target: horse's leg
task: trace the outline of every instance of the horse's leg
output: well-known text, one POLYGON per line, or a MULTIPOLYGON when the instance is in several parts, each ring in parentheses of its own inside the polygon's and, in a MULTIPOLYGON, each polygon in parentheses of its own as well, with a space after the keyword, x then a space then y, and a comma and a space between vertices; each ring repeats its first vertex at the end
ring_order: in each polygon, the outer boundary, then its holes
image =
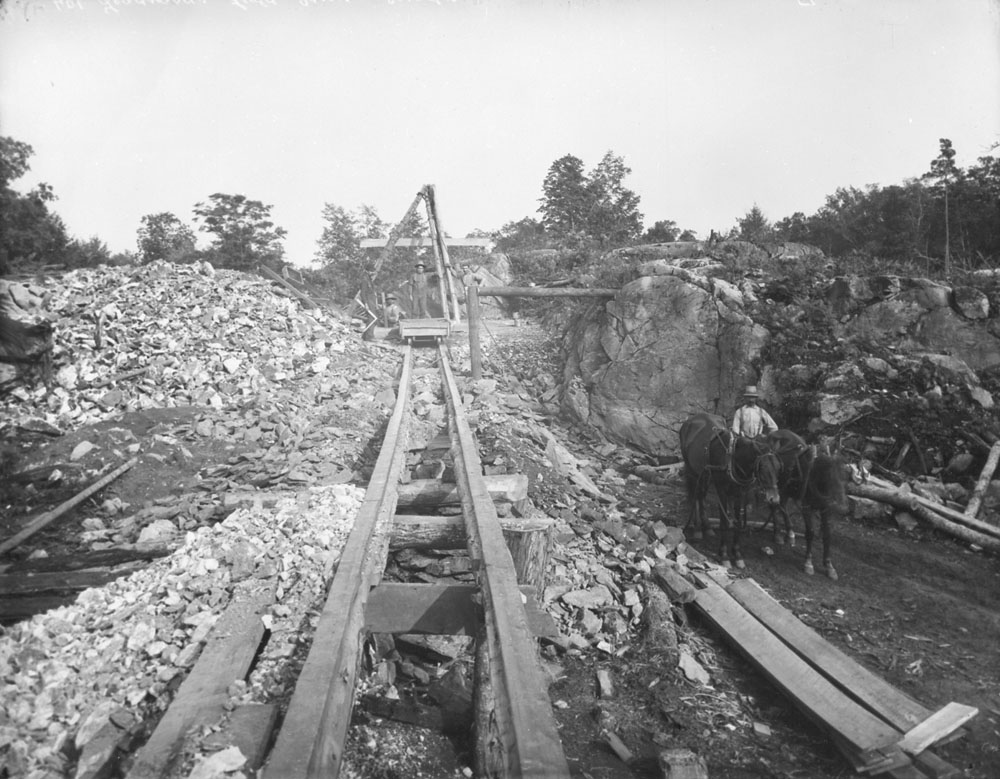
POLYGON ((832 563, 831 556, 831 532, 830 523, 826 511, 820 511, 822 541, 823 545, 823 564, 828 577, 832 580, 837 581, 838 575, 832 563))
POLYGON ((699 541, 702 537, 703 523, 702 519, 703 511, 703 499, 700 494, 700 479, 693 474, 689 467, 685 467, 685 479, 689 504, 688 520, 684 527, 685 533, 692 525, 691 538, 699 541))
POLYGON ((792 527, 790 515, 785 506, 782 502, 781 509, 784 518, 785 534, 785 538, 790 549, 794 548, 795 544, 795 535, 792 527))
POLYGON ((735 493, 739 502, 737 509, 737 520, 733 523, 732 534, 730 541, 733 559, 737 568, 744 569, 745 565, 740 545, 742 529, 738 516, 741 509, 744 511, 744 522, 746 518, 745 513, 746 505, 744 501, 746 494, 743 490, 739 489, 735 493))
POLYGON ((804 570, 806 574, 810 575, 814 574, 814 568, 812 560, 812 548, 814 537, 814 531, 812 514, 812 510, 803 505, 801 511, 805 527, 805 532, 806 544, 804 570))

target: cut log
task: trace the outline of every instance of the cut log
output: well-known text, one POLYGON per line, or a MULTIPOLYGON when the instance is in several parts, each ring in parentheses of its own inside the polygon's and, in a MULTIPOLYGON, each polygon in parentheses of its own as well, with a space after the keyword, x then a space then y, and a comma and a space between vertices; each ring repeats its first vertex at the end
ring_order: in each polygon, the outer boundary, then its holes
POLYGON ((15 547, 88 498, 131 468, 138 462, 138 458, 133 458, 124 464, 54 509, 39 516, 26 527, 9 539, 0 544, 0 555, 15 547))
POLYGON ((675 666, 679 655, 677 633, 670 601, 666 594, 657 587, 650 587, 648 591, 647 598, 642 616, 646 630, 646 640, 652 649, 664 657, 664 664, 669 667, 675 666))
POLYGON ((898 491, 904 499, 911 498, 924 507, 945 518, 966 526, 979 532, 1000 537, 1000 530, 995 526, 968 516, 927 496, 919 485, 908 485, 912 492, 908 492, 889 481, 873 476, 869 476, 869 483, 873 486, 891 491, 898 491))
POLYGON ((506 297, 531 297, 536 298, 579 297, 614 298, 620 290, 608 288, 551 288, 529 287, 480 287, 479 296, 506 297))
POLYGON ((935 528, 962 540, 992 551, 1000 551, 1000 538, 973 530, 966 526, 950 521, 930 510, 918 501, 914 495, 904 495, 898 492, 864 485, 848 484, 847 493, 886 503, 911 513, 918 518, 935 528))
POLYGON ((1000 441, 993 444, 982 472, 973 490, 964 513, 968 517, 974 519, 979 512, 984 495, 1000 460, 1000 441))
MULTIPOLYGON (((414 480, 406 484, 399 484, 397 509, 402 509, 422 507, 427 508, 443 505, 456 505, 461 503, 457 485, 436 480, 414 480)), ((506 502, 515 503, 528 497, 528 478, 522 474, 501 474, 483 476, 489 495, 494 502, 506 502)))
POLYGON ((546 585, 546 573, 554 526, 554 521, 527 520, 518 525, 512 524, 505 526, 501 523, 503 534, 514 564, 518 584, 532 587, 536 593, 543 593, 546 585))

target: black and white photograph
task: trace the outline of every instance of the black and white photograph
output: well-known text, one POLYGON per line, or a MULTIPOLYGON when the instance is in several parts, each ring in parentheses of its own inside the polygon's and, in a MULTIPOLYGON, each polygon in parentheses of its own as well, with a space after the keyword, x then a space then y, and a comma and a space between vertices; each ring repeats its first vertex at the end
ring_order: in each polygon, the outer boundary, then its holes
POLYGON ((1000 1, 976 0, 0 0, 0 779, 997 779, 1000 775, 1000 1))

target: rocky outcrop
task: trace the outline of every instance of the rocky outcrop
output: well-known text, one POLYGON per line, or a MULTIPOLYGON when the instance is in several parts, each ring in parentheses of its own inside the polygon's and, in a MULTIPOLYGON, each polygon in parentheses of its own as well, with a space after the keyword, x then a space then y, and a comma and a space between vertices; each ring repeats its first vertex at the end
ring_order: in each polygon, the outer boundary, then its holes
POLYGON ((678 455, 676 429, 695 410, 731 414, 746 383, 759 384, 766 404, 782 424, 823 437, 854 426, 860 431, 885 422, 893 409, 967 408, 984 413, 994 409, 996 382, 1000 375, 1000 332, 995 289, 969 285, 951 287, 926 279, 893 276, 837 278, 825 284, 821 272, 827 267, 817 249, 791 244, 763 249, 735 241, 712 244, 656 245, 617 250, 609 260, 632 260, 636 276, 610 303, 591 306, 568 332, 562 403, 578 420, 601 430, 613 440, 628 443, 656 455, 678 455), (807 292, 782 290, 789 262, 818 263, 819 274, 809 274, 807 292), (716 276, 743 276, 736 285, 716 276), (755 266, 766 255, 770 264, 755 266))
POLYGON ((983 325, 991 313, 988 295, 977 289, 964 286, 953 288, 925 279, 890 277, 876 277, 870 280, 857 277, 837 278, 830 287, 828 300, 840 319, 834 334, 847 339, 872 341, 907 352, 939 353, 959 359, 975 372, 1000 367, 1000 340, 997 328, 983 325))
POLYGON ((626 285, 613 301, 592 308, 572 331, 565 373, 564 405, 580 420, 603 430, 613 439, 637 445, 650 452, 666 454, 676 451, 676 431, 684 419, 697 410, 730 409, 745 384, 756 380, 750 364, 766 342, 767 333, 743 312, 741 292, 720 279, 707 278, 659 260, 642 265, 640 278, 626 285))

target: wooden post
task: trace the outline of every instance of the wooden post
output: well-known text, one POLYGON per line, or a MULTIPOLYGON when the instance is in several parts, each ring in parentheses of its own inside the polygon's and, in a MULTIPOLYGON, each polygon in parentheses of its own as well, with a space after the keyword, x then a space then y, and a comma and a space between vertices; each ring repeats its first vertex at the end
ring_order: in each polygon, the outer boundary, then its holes
POLYGON ((480 323, 480 315, 478 285, 473 284, 466 288, 467 311, 469 331, 470 355, 471 372, 473 380, 478 380, 482 378, 482 362, 479 331, 480 323))
POLYGON ((975 518, 979 511, 986 490, 990 482, 1000 460, 1000 441, 991 446, 990 452, 983 470, 967 504, 964 514, 971 518, 975 518))
MULTIPOLYGON (((445 280, 451 300, 453 316, 449 318, 456 324, 460 322, 459 306, 457 297, 452 280, 452 269, 446 243, 444 239, 444 233, 436 200, 434 185, 429 185, 425 188, 428 193, 436 229, 437 239, 446 276, 445 280)), ((442 299, 442 304, 447 318, 447 306, 442 299)))
POLYGON ((428 193, 425 199, 432 249, 435 260, 435 269, 438 276, 438 288, 443 318, 450 319, 445 285, 446 281, 444 266, 441 254, 441 243, 439 239, 439 232, 435 216, 433 198, 433 190, 432 185, 426 185, 424 191, 428 193))
POLYGON ((503 535, 511 554, 515 569, 518 583, 534 587, 537 597, 541 599, 545 586, 547 565, 554 523, 549 521, 539 526, 534 523, 527 523, 522 527, 510 526, 503 527, 503 535))

